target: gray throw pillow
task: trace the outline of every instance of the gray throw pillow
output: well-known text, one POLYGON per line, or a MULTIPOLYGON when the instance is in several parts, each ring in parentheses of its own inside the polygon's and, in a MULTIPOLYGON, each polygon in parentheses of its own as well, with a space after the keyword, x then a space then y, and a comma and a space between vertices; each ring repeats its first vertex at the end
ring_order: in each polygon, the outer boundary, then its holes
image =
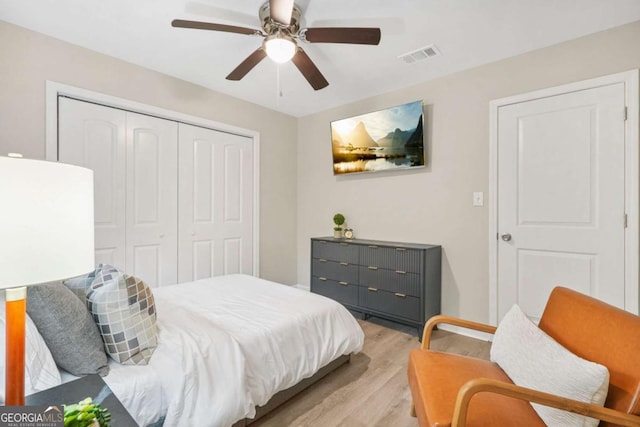
POLYGON ((60 281, 36 286, 28 287, 27 306, 27 311, 47 345, 57 365, 74 375, 78 376, 97 373, 104 377, 109 373, 108 361, 99 332, 85 305, 66 287, 60 281))
POLYGON ((91 272, 84 275, 79 276, 63 281, 63 284, 68 288, 81 299, 82 302, 86 304, 86 294, 90 287, 98 272, 103 268, 104 264, 99 264, 94 271, 91 272))
POLYGON ((87 293, 87 305, 102 336, 107 354, 116 361, 122 364, 129 364, 146 365, 157 345, 156 314, 155 304, 151 288, 140 279, 126 274, 114 267, 105 264, 96 277, 87 293))

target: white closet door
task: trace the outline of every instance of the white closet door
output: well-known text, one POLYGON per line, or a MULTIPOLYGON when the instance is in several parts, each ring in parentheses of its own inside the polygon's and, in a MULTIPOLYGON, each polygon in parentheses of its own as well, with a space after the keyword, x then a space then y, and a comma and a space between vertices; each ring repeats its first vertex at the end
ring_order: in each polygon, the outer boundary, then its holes
POLYGON ((127 182, 126 199, 127 207, 126 230, 127 245, 126 256, 127 272, 141 278, 152 286, 177 284, 177 122, 134 113, 127 113, 127 182))
POLYGON ((253 139, 184 124, 179 124, 179 244, 178 249, 179 281, 184 282, 224 274, 240 273, 253 274, 253 139))
POLYGON ((95 264, 102 263, 108 264, 125 269, 125 154, 125 137, 126 113, 121 110, 66 98, 59 98, 59 134, 58 161, 85 167, 94 170, 95 242, 95 264))

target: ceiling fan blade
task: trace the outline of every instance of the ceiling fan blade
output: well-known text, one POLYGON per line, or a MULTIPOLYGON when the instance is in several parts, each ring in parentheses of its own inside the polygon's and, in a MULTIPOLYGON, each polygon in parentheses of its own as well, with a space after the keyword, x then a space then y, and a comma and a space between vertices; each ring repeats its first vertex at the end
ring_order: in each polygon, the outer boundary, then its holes
POLYGON ((291 18, 294 6, 294 0, 269 0, 270 14, 271 19, 276 22, 286 26, 290 25, 291 21, 291 18))
POLYGON ((315 90, 321 89, 329 85, 328 82, 310 58, 299 46, 297 52, 292 59, 292 61, 313 88, 315 90))
POLYGON ((314 28, 307 28, 304 32, 306 41, 313 43, 340 43, 355 44, 378 45, 381 38, 381 32, 379 28, 335 27, 318 27, 314 28))
POLYGON ((226 78, 228 80, 232 80, 236 81, 240 80, 250 71, 261 61, 267 56, 262 46, 255 51, 251 54, 230 73, 226 78))
MULTIPOLYGON (((257 20, 255 14, 247 14, 228 9, 223 8, 208 4, 208 2, 188 1, 185 5, 184 12, 194 15, 198 15, 204 17, 208 17, 205 19, 213 19, 245 25, 250 27, 257 25, 257 20)), ((324 26, 338 26, 335 24, 328 24, 324 26)))
POLYGON ((177 19, 172 21, 172 26, 175 27, 195 29, 209 30, 226 32, 242 34, 249 35, 263 35, 260 30, 253 29, 245 27, 241 27, 228 25, 211 23, 194 21, 182 20, 177 19))

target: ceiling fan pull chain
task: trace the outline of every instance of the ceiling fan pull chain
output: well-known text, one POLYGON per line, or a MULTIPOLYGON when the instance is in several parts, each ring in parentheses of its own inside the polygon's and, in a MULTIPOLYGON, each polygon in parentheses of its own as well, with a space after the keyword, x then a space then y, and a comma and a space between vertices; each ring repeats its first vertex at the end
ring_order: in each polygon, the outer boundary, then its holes
POLYGON ((280 98, 282 95, 281 89, 280 86, 280 64, 276 64, 276 74, 277 82, 276 86, 277 92, 277 105, 279 108, 280 104, 280 98))

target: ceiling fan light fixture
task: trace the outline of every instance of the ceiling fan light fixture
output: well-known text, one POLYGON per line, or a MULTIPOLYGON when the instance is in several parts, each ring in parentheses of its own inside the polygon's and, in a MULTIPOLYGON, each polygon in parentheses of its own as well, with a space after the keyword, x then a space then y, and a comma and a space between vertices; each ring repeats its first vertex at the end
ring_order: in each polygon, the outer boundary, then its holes
POLYGON ((278 33, 266 37, 264 43, 264 48, 269 58, 277 63, 284 63, 292 59, 296 52, 297 46, 293 39, 278 33))

